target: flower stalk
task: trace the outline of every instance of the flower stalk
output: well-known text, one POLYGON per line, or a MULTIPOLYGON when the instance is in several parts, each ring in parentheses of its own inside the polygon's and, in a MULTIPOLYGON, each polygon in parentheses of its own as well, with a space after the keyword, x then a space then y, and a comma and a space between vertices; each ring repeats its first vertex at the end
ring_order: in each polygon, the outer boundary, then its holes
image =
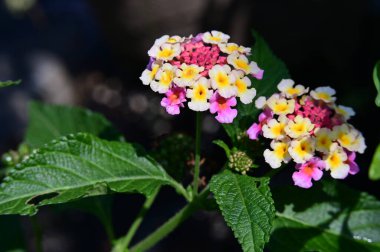
POLYGON ((134 236, 141 224, 146 214, 147 213, 154 202, 159 191, 160 190, 156 190, 156 192, 152 195, 146 199, 141 209, 126 235, 117 241, 112 251, 113 252, 123 252, 128 251, 128 247, 134 236))
POLYGON ((198 193, 198 189, 200 170, 200 154, 201 134, 201 114, 200 112, 196 112, 196 132, 195 151, 195 161, 194 170, 193 189, 193 197, 195 197, 198 193))
POLYGON ((195 212, 202 208, 202 202, 206 199, 210 192, 209 188, 207 186, 200 194, 194 198, 192 202, 189 203, 184 207, 176 214, 166 222, 147 237, 134 246, 128 251, 133 252, 142 252, 148 250, 164 238, 178 227, 182 223, 187 219, 195 212))

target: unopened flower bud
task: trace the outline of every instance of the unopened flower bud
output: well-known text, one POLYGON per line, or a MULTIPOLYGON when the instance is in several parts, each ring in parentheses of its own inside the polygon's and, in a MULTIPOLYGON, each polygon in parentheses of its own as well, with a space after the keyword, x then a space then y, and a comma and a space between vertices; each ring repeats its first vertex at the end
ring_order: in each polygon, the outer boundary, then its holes
POLYGON ((229 161, 228 165, 230 169, 234 170, 242 174, 246 174, 246 172, 250 170, 250 169, 253 165, 253 161, 252 160, 245 152, 241 151, 234 151, 229 157, 229 161))

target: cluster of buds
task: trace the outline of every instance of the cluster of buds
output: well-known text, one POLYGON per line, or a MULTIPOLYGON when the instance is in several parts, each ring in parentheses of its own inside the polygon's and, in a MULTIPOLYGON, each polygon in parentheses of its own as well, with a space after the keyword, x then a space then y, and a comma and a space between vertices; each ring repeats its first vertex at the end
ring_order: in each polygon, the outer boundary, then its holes
POLYGON ((233 151, 229 157, 228 164, 229 168, 244 175, 245 174, 253 167, 253 162, 252 160, 245 152, 237 150, 238 151, 233 151))
POLYGON ((252 125, 247 132, 250 139, 255 140, 261 135, 266 138, 271 139, 270 148, 264 151, 265 161, 273 168, 279 168, 283 163, 287 163, 292 160, 296 163, 295 170, 292 177, 295 185, 305 188, 310 188, 313 180, 320 180, 324 171, 330 171, 331 176, 336 179, 344 179, 349 174, 356 174, 359 170, 358 166, 355 161, 356 153, 363 153, 366 147, 364 139, 360 132, 346 121, 355 114, 351 108, 335 104, 335 90, 329 87, 320 87, 310 91, 302 85, 295 85, 294 80, 284 79, 278 85, 279 93, 275 93, 268 99, 260 96, 256 101, 256 107, 263 110, 259 117, 259 122, 252 125))
POLYGON ((196 111, 205 111, 209 110, 212 114, 216 114, 216 119, 221 123, 231 123, 237 115, 238 111, 233 108, 237 103, 236 97, 239 97, 241 102, 245 104, 251 103, 256 94, 256 90, 252 88, 249 76, 259 79, 263 78, 263 72, 255 62, 247 60, 251 49, 227 41, 231 38, 222 32, 211 31, 188 37, 172 36, 165 35, 155 41, 154 45, 148 52, 150 61, 140 78, 144 85, 150 85, 152 90, 165 95, 160 103, 170 115, 176 115, 180 113, 180 108, 184 108, 186 101, 190 109, 196 111))

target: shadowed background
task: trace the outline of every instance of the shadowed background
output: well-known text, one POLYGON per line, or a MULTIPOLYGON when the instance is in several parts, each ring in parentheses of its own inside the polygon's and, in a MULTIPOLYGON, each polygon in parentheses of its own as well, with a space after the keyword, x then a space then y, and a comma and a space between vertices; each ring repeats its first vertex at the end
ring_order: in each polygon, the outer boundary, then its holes
MULTIPOLYGON (((374 103, 376 92, 372 82, 372 70, 376 60, 380 59, 380 0, 354 0, 342 2, 322 0, 305 1, 297 0, 289 1, 271 0, 267 1, 199 0, 116 0, 112 1, 92 0, 5 0, 0 3, 0 80, 23 79, 21 86, 0 90, 0 153, 16 147, 22 140, 27 121, 27 102, 36 99, 51 103, 78 105, 103 113, 123 132, 127 140, 143 143, 147 147, 151 146, 158 137, 173 132, 193 133, 193 113, 185 111, 176 117, 167 115, 159 105, 161 97, 142 84, 138 78, 147 64, 148 58, 146 53, 156 38, 164 34, 185 36, 213 29, 220 30, 231 35, 231 41, 250 46, 253 42, 250 31, 253 27, 265 38, 272 49, 287 65, 295 82, 313 87, 328 84, 337 90, 338 103, 353 107, 357 114, 351 121, 365 135, 368 148, 365 154, 357 158, 363 172, 348 179, 347 183, 359 189, 364 189, 379 196, 378 183, 367 181, 367 170, 376 145, 380 142, 379 126, 374 121, 380 114, 374 103)), ((99 223, 91 216, 74 211, 69 211, 57 214, 45 206, 38 217, 44 229, 44 251, 108 251, 106 237, 99 223)), ((240 251, 239 246, 219 215, 208 213, 200 213, 180 227, 177 231, 150 251, 240 251)), ((172 215, 184 203, 170 190, 164 189, 135 239, 142 238, 166 218, 172 215)), ((117 234, 122 235, 137 212, 142 200, 141 196, 121 196, 116 198, 114 205, 114 216, 117 234)), ((222 159, 221 153, 210 144, 211 140, 225 135, 212 116, 205 113, 203 125, 203 151, 215 159, 222 159)), ((25 237, 32 236, 30 221, 24 217, 23 222, 25 237)), ((32 238, 28 237, 28 246, 32 252, 32 238)))

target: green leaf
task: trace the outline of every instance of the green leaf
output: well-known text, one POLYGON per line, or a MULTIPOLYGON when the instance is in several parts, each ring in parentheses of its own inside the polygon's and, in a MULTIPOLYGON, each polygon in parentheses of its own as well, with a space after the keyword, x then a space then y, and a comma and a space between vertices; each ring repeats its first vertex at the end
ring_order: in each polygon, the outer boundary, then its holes
POLYGON ((380 145, 378 145, 378 146, 373 157, 369 170, 369 178, 372 180, 379 180, 380 178, 380 145))
POLYGON ((137 192, 142 193, 149 197, 160 185, 171 185, 179 192, 186 196, 185 189, 168 175, 162 167, 144 157, 138 156, 132 145, 128 143, 107 141, 88 134, 80 133, 64 137, 47 145, 36 151, 25 161, 16 166, 4 180, 0 188, 0 214, 35 214, 38 206, 61 203, 84 197, 106 194, 110 191, 117 192, 137 192))
POLYGON ((380 251, 380 202, 375 198, 366 193, 353 190, 341 184, 329 181, 324 181, 307 190, 294 187, 279 188, 273 191, 273 196, 275 200, 278 212, 274 224, 274 231, 271 237, 270 246, 271 251, 322 251, 332 252, 345 251, 380 251))
POLYGON ((19 85, 21 82, 21 80, 13 81, 9 80, 7 81, 0 81, 0 88, 2 88, 15 85, 19 85))
MULTIPOLYGON (((262 80, 257 80, 251 77, 252 85, 257 91, 256 97, 265 96, 269 96, 277 91, 277 85, 283 78, 290 78, 286 65, 275 55, 273 53, 263 38, 255 31, 252 32, 256 42, 252 48, 252 55, 249 59, 256 62, 260 68, 264 69, 264 75, 262 80)), ((254 101, 250 104, 246 105, 239 102, 237 107, 238 111, 238 115, 232 124, 223 124, 226 131, 233 141, 236 142, 240 140, 241 134, 245 132, 254 121, 258 120, 258 115, 260 111, 255 106, 254 101)))
POLYGON ((376 88, 378 92, 375 102, 378 107, 380 107, 380 61, 378 61, 375 66, 373 72, 373 78, 375 85, 376 88))
POLYGON ((49 142, 56 138, 70 134, 81 132, 91 133, 91 134, 110 140, 119 140, 121 137, 119 133, 114 128, 110 122, 102 115, 80 108, 57 105, 50 105, 37 102, 32 102, 29 107, 29 114, 30 120, 25 139, 26 143, 35 148, 40 147, 44 144, 49 142))
POLYGON ((231 156, 230 155, 230 149, 229 147, 224 141, 220 140, 214 140, 213 143, 222 148, 225 152, 227 157, 231 156))
POLYGON ((227 170, 222 173, 214 176, 210 183, 211 192, 213 192, 220 209, 227 223, 231 228, 242 247, 245 252, 263 251, 265 243, 269 241, 272 226, 272 222, 275 215, 275 211, 269 185, 269 178, 256 179, 251 177, 232 173, 233 172, 227 170))

